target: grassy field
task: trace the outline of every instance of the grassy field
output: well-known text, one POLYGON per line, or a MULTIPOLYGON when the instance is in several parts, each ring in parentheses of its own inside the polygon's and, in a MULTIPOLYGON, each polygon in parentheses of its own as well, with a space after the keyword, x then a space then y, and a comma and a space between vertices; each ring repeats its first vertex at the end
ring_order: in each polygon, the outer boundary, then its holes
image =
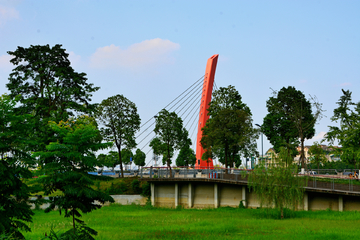
MULTIPOLYGON (((276 219, 279 213, 273 210, 224 208, 214 209, 169 209, 146 207, 131 205, 132 206, 111 205, 86 215, 82 218, 88 226, 98 231, 97 239, 196 239, 220 240, 225 239, 321 239, 329 240, 334 239, 356 239, 360 237, 358 229, 360 222, 360 212, 337 212, 327 211, 305 212, 293 212, 287 211, 286 214, 293 217, 282 220, 276 219)), ((51 227, 60 232, 71 228, 71 219, 66 219, 57 212, 44 213, 38 209, 35 213, 33 222, 30 226, 33 232, 24 234, 27 240, 32 239, 36 240, 44 237, 45 232, 49 233, 51 227)))

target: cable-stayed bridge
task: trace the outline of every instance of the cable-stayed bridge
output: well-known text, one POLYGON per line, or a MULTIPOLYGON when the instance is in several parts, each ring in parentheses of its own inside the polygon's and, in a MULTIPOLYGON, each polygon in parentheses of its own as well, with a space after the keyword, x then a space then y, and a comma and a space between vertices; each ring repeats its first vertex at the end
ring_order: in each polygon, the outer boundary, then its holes
MULTIPOLYGON (((197 161, 195 166, 203 166, 212 167, 214 163, 199 160, 204 151, 199 142, 201 138, 201 128, 205 126, 206 120, 208 119, 207 110, 208 105, 211 100, 212 91, 217 89, 215 81, 215 73, 218 56, 217 54, 209 58, 206 67, 205 74, 194 82, 194 83, 182 92, 172 101, 157 112, 155 112, 153 116, 141 125, 140 130, 136 136, 137 148, 138 148, 146 153, 146 166, 162 165, 161 156, 155 156, 149 145, 152 139, 156 137, 154 130, 155 126, 155 120, 158 113, 163 109, 165 109, 170 112, 174 112, 183 120, 183 125, 187 130, 192 143, 191 149, 192 147, 196 153, 197 161)), ((174 166, 178 152, 176 152, 172 160, 174 166)))

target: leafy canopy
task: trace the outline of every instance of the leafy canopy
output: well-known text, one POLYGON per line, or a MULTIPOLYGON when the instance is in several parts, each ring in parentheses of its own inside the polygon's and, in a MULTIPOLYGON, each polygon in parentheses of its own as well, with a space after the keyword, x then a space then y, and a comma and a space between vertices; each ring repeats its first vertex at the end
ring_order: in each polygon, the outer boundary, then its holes
POLYGON ((134 156, 134 164, 140 166, 145 166, 146 154, 142 151, 139 149, 137 149, 134 156))
POLYGON ((314 126, 316 122, 322 115, 321 104, 317 102, 314 98, 311 98, 313 103, 306 99, 304 94, 300 91, 291 86, 286 88, 284 87, 279 91, 273 91, 273 96, 269 98, 266 104, 267 105, 268 113, 265 117, 262 126, 262 130, 263 132, 274 147, 276 152, 280 151, 281 147, 285 147, 293 157, 297 154, 296 148, 300 141, 301 145, 301 150, 300 157, 302 166, 303 168, 305 163, 304 146, 304 139, 310 139, 314 136, 315 132, 314 126), (315 112, 311 111, 313 106, 315 107, 315 112))
POLYGON ((329 131, 324 138, 332 144, 334 144, 337 139, 342 148, 338 149, 338 153, 341 154, 341 160, 346 163, 354 165, 356 164, 360 164, 360 102, 356 103, 352 102, 352 93, 348 90, 342 90, 343 94, 337 103, 339 108, 334 109, 334 114, 331 118, 332 121, 341 125, 339 126, 329 126, 329 131))
POLYGON ((34 166, 34 162, 27 150, 30 143, 26 134, 28 129, 31 129, 28 119, 29 115, 18 115, 14 113, 14 109, 20 97, 11 98, 9 95, 2 95, 0 98, 0 182, 0 234, 10 235, 17 239, 23 239, 23 234, 19 231, 31 231, 27 224, 32 221, 33 212, 31 211, 29 203, 30 189, 22 180, 26 178, 31 178, 33 174, 27 169, 34 166))
POLYGON ((30 133, 38 142, 32 146, 38 150, 44 150, 45 146, 54 140, 52 131, 48 126, 48 121, 53 121, 58 122, 62 120, 66 120, 77 113, 84 114, 91 114, 95 109, 95 105, 90 104, 92 93, 100 89, 88 83, 85 73, 77 73, 71 66, 68 58, 69 54, 58 44, 52 47, 48 45, 32 45, 28 48, 19 47, 14 51, 9 51, 8 54, 14 57, 9 61, 16 66, 12 71, 9 77, 9 82, 6 86, 10 92, 10 97, 20 96, 19 104, 16 109, 16 114, 32 114, 33 129, 30 133))
MULTIPOLYGON (((135 104, 122 95, 117 95, 108 98, 102 101, 97 110, 96 118, 105 126, 101 128, 101 134, 105 140, 114 142, 115 146, 117 147, 118 153, 121 172, 121 176, 124 177, 123 171, 123 167, 122 148, 124 147, 129 150, 130 150, 136 147, 135 134, 140 128, 140 123, 141 121, 135 104)), ((129 161, 127 158, 125 162, 129 161)))
POLYGON ((191 139, 188 139, 183 145, 181 148, 176 160, 176 165, 180 167, 181 166, 194 166, 196 161, 196 156, 194 150, 190 148, 191 144, 191 139))
POLYGON ((297 176, 297 166, 292 163, 292 157, 285 148, 281 148, 278 156, 274 156, 274 163, 269 165, 266 169, 263 164, 258 165, 250 174, 248 183, 250 188, 256 193, 260 200, 261 205, 264 206, 271 207, 274 203, 276 208, 280 209, 281 218, 284 218, 283 209, 286 208, 291 208, 295 209, 302 201, 303 197, 305 183, 305 179, 297 176))
POLYGON ((238 161, 241 155, 248 157, 256 154, 256 143, 255 141, 258 136, 257 131, 252 126, 251 112, 247 105, 241 101, 241 97, 237 90, 232 86, 228 86, 226 89, 222 87, 213 93, 213 98, 209 105, 208 112, 210 118, 203 129, 203 136, 201 140, 201 144, 206 151, 202 157, 204 160, 215 157, 221 157, 224 161, 225 166, 231 166, 234 161, 238 161))
POLYGON ((170 167, 175 150, 181 149, 185 141, 188 139, 187 132, 183 127, 183 123, 181 118, 177 116, 176 112, 169 112, 165 109, 162 109, 157 117, 154 131, 157 136, 150 142, 150 146, 153 150, 155 154, 163 156, 163 163, 170 167))
POLYGON ((34 157, 42 158, 45 157, 50 161, 44 167, 47 175, 39 180, 44 184, 44 194, 47 195, 59 190, 64 194, 57 197, 52 197, 50 205, 46 210, 47 212, 57 207, 60 213, 64 211, 66 217, 72 217, 73 221, 73 229, 77 228, 75 222, 82 223, 80 219, 81 213, 87 213, 102 207, 96 202, 103 203, 107 201, 111 202, 115 201, 108 195, 92 189, 94 176, 87 173, 94 170, 97 163, 97 159, 95 155, 96 151, 110 147, 113 143, 102 143, 100 133, 93 118, 86 116, 81 116, 57 123, 49 121, 49 124, 56 134, 57 142, 52 142, 46 146, 46 151, 42 151, 34 153, 34 157))
POLYGON ((322 147, 318 142, 314 142, 314 144, 309 148, 310 160, 311 163, 317 165, 318 170, 320 165, 321 164, 325 164, 327 161, 327 159, 324 151, 322 147))

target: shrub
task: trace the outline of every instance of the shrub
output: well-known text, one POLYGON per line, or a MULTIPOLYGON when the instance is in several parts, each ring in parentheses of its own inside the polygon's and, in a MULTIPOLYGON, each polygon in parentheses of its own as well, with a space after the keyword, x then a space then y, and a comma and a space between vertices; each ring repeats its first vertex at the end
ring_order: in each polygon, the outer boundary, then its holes
POLYGON ((134 179, 131 183, 132 191, 133 189, 134 193, 138 194, 142 192, 142 190, 140 186, 140 181, 138 179, 134 179))
POLYGON ((150 197, 151 195, 151 191, 150 184, 147 182, 143 184, 142 187, 142 191, 141 195, 145 197, 150 197))

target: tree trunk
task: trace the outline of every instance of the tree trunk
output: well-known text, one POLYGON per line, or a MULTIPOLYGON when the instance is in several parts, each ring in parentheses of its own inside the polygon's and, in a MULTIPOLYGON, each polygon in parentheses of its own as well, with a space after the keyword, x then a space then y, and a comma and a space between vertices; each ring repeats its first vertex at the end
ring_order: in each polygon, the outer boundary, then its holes
POLYGON ((228 148, 225 144, 225 150, 224 148, 225 154, 225 174, 228 174, 228 158, 227 160, 228 154, 228 148))
POLYGON ((168 178, 172 178, 172 170, 170 162, 170 159, 168 159, 167 164, 169 168, 170 173, 170 177, 168 178))
MULTIPOLYGON (((118 150, 119 158, 120 170, 121 174, 121 178, 124 178, 123 167, 122 162, 121 151, 121 147, 119 146, 117 146, 118 150)), ((119 176, 120 178, 120 173, 119 176)))
POLYGON ((305 168, 305 161, 304 146, 304 139, 305 138, 301 137, 301 151, 300 155, 301 163, 301 168, 305 168))
POLYGON ((281 219, 285 218, 284 217, 283 207, 280 208, 281 214, 281 219))

